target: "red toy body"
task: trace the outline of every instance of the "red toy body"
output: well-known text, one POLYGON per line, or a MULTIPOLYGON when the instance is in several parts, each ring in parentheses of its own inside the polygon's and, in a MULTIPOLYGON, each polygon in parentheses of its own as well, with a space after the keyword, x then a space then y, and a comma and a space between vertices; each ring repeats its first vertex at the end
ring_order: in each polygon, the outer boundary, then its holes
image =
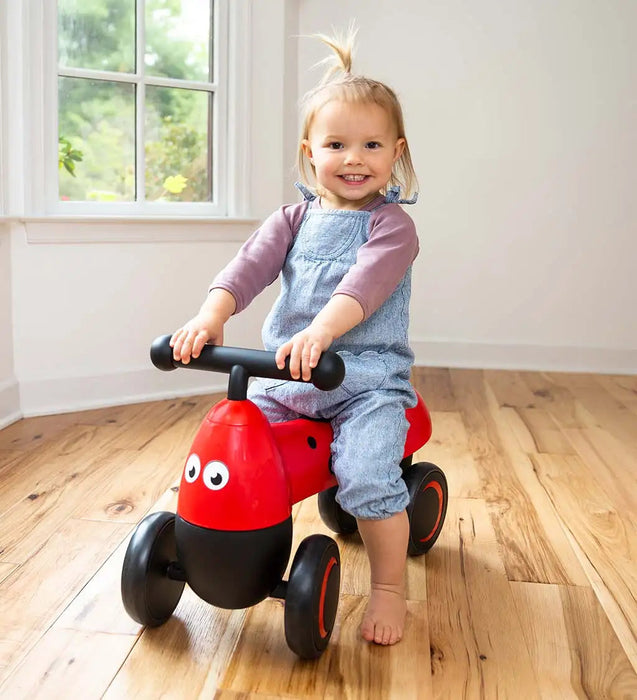
MULTIPOLYGON (((153 625, 163 624, 175 609, 186 581, 198 596, 216 606, 235 609, 254 605, 268 596, 285 599, 285 633, 289 646, 302 658, 317 658, 326 647, 334 624, 340 585, 340 557, 335 540, 322 534, 306 537, 297 550, 287 582, 282 578, 288 564, 292 542, 292 505, 319 493, 319 512, 327 525, 342 535, 357 530, 356 519, 341 509, 335 499, 337 483, 330 469, 331 424, 306 418, 271 425, 257 406, 246 398, 248 376, 290 377, 288 370, 277 370, 273 353, 208 346, 188 367, 230 372, 228 398, 215 405, 204 418, 186 458, 180 486, 177 513, 153 513, 142 520, 129 542, 122 573, 122 597, 128 613, 142 624, 153 625)), ((427 409, 420 395, 416 406, 406 412, 409 423, 402 466, 409 494, 410 554, 423 554, 434 544, 444 520, 447 494, 445 477, 436 466, 426 463, 411 465, 411 456, 430 439, 432 427, 427 409)), ((325 352, 311 379, 320 388, 329 390, 341 383, 345 370, 340 356, 325 352)), ((182 365, 173 361, 168 335, 154 342, 150 355, 157 367, 167 370, 182 365)))
MULTIPOLYGON (((210 409, 195 438, 182 477, 179 494, 178 514, 187 521, 205 528, 221 530, 254 530, 278 524, 290 516, 292 505, 337 484, 329 468, 330 451, 333 435, 330 423, 307 419, 271 424, 250 400, 232 401, 225 399, 210 409), (193 471, 189 474, 189 461, 193 471)), ((430 416, 422 398, 418 394, 418 405, 405 413, 410 424, 403 457, 411 455, 429 440, 432 431, 430 416)))
POLYGON ((193 442, 180 485, 178 508, 179 515, 192 524, 214 530, 245 531, 261 529, 280 523, 291 515, 289 479, 275 441, 272 428, 260 410, 250 400, 230 401, 225 399, 211 409, 202 424, 193 442), (189 462, 200 464, 195 475, 189 468, 189 462))

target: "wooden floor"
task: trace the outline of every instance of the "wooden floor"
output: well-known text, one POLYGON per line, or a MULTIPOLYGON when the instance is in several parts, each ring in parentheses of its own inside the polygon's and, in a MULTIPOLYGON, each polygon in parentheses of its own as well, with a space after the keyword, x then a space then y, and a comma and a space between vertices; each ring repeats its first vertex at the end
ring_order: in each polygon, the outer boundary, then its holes
MULTIPOLYGON (((173 618, 163 627, 145 631, 127 617, 120 601, 119 580, 125 544, 135 524, 150 510, 175 509, 177 481, 194 432, 214 397, 177 400, 25 420, 0 431, 0 698, 222 698, 472 698, 637 698, 637 377, 522 372, 418 369, 413 379, 432 411, 435 435, 418 457, 438 463, 447 474, 451 495, 445 528, 428 556, 408 561, 409 618, 404 641, 391 649, 363 644, 357 633, 367 590, 366 560, 359 540, 338 538, 343 566, 342 593, 332 642, 319 662, 300 662, 289 651, 284 640, 282 603, 270 599, 244 612, 213 609, 186 590, 173 618)), ((296 508, 295 540, 324 530, 312 498, 296 508)))

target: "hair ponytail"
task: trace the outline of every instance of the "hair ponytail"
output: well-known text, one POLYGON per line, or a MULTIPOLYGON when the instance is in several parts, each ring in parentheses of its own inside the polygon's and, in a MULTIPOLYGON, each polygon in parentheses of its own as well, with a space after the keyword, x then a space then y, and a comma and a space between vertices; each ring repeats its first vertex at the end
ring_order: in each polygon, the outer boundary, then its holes
POLYGON ((329 82, 336 75, 340 73, 347 75, 351 75, 353 52, 356 36, 358 31, 352 21, 345 35, 339 35, 335 32, 334 36, 330 36, 323 34, 315 34, 311 37, 319 40, 329 47, 334 54, 322 60, 317 65, 331 64, 319 84, 324 85, 329 82))

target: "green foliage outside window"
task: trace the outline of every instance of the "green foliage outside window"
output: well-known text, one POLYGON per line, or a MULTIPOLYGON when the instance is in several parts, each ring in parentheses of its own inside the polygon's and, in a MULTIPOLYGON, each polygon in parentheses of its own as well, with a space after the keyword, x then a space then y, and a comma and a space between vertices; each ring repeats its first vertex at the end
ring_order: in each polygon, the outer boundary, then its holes
POLYGON ((58 165, 59 169, 64 168, 71 176, 76 177, 75 172, 76 163, 81 162, 83 157, 83 153, 77 149, 73 148, 69 140, 60 135, 59 139, 58 152, 58 165))

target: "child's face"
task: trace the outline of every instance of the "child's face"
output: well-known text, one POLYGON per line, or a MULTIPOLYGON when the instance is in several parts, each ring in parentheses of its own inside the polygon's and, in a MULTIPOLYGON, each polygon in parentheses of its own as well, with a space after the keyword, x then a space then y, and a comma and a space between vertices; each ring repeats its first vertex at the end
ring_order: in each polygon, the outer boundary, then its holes
POLYGON ((351 103, 333 100, 325 104, 315 115, 309 130, 309 138, 301 142, 304 153, 314 166, 317 180, 320 187, 323 205, 327 208, 358 209, 369 203, 390 180, 393 165, 403 152, 405 140, 397 137, 395 128, 387 111, 375 103, 351 103))

